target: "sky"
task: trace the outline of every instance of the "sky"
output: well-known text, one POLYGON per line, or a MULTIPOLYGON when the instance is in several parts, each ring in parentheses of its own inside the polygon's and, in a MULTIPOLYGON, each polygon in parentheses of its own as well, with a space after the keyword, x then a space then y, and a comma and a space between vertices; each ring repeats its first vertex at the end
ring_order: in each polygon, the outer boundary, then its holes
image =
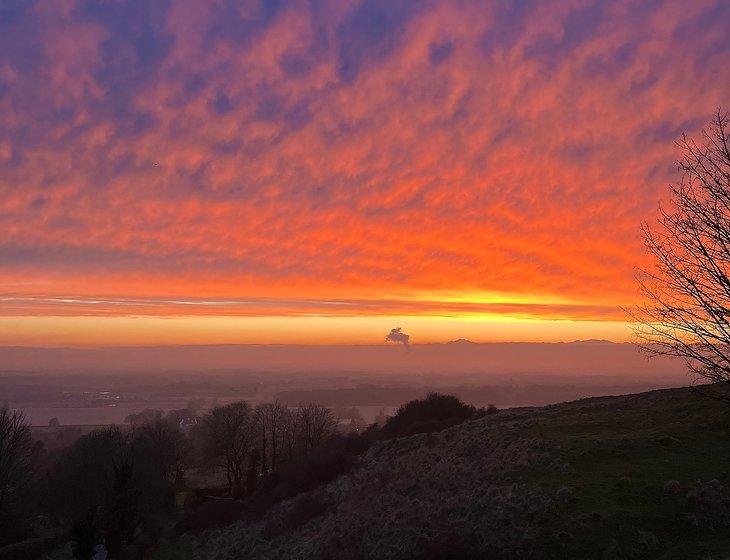
POLYGON ((401 326, 414 343, 464 338, 480 341, 555 341, 587 338, 630 339, 626 309, 637 303, 636 268, 647 264, 640 234, 640 222, 652 219, 676 174, 677 140, 683 132, 696 136, 719 106, 730 107, 730 3, 724 0, 564 1, 172 1, 4 0, 0 6, 0 345, 107 345, 221 343, 381 343, 392 327, 401 326))

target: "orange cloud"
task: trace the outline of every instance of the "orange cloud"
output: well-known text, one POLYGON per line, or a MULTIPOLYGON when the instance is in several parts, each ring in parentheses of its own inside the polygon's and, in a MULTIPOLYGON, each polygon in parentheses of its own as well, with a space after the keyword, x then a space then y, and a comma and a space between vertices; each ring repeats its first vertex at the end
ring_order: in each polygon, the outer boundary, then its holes
POLYGON ((9 7, 0 32, 0 316, 169 315, 497 316, 606 321, 622 321, 621 307, 634 302, 633 269, 645 259, 638 234, 639 221, 650 219, 674 174, 674 141, 682 132, 695 133, 718 105, 728 105, 728 4, 720 0, 691 2, 423 2, 122 2, 106 8, 81 0, 9 7), (501 294, 497 301, 458 298, 459 294, 501 294), (423 295, 436 292, 452 294, 444 300, 423 295))

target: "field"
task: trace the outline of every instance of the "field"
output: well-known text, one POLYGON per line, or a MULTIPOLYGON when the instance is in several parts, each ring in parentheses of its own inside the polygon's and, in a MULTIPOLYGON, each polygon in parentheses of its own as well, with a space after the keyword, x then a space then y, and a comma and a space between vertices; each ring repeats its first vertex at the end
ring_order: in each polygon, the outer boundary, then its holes
POLYGON ((540 408, 508 410, 434 434, 425 434, 378 443, 363 456, 358 467, 330 484, 278 505, 259 522, 238 524, 168 543, 157 552, 162 559, 172 548, 178 557, 205 558, 443 558, 720 559, 730 558, 730 402, 711 399, 688 387, 615 397, 593 398, 540 408))

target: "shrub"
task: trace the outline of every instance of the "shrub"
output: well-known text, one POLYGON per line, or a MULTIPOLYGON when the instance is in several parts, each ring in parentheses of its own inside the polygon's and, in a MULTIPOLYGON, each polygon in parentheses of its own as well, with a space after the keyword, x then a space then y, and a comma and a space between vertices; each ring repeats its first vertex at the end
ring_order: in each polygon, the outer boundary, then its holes
POLYGON ((335 435, 311 452, 308 456, 298 461, 290 462, 264 480, 257 491, 248 501, 249 513, 258 518, 279 501, 292 497, 329 482, 351 470, 360 455, 368 449, 372 442, 371 438, 353 434, 347 435, 335 435))
POLYGON ((422 433, 439 431, 473 418, 477 417, 477 411, 475 407, 464 403, 458 398, 452 395, 447 395, 431 392, 425 398, 413 400, 400 407, 395 415, 387 420, 381 431, 382 437, 387 438, 399 437, 422 433))
POLYGON ((321 491, 305 494, 294 500, 289 509, 275 522, 271 519, 262 532, 268 538, 272 538, 280 534, 293 532, 307 524, 310 521, 327 513, 331 505, 325 493, 321 491))

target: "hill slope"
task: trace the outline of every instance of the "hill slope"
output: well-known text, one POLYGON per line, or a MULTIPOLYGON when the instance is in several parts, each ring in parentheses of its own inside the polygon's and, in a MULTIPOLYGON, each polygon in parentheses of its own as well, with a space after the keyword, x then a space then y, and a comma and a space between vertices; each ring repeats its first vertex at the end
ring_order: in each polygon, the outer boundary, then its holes
POLYGON ((689 389, 674 389, 617 397, 594 398, 536 409, 506 411, 431 435, 420 435, 376 444, 363 458, 359 468, 325 487, 279 505, 264 520, 253 525, 238 524, 206 535, 199 543, 196 556, 208 558, 491 558, 617 558, 730 559, 730 403, 709 399, 689 389))

